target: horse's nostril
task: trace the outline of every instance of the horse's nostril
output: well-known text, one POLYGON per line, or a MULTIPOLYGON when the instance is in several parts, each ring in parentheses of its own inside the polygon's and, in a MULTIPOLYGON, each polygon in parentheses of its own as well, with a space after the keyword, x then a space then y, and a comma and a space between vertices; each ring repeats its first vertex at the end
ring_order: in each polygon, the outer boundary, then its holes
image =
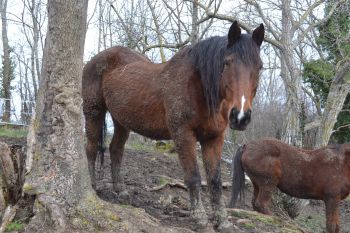
POLYGON ((238 122, 238 118, 239 110, 238 112, 237 108, 233 108, 231 111, 229 118, 231 122, 237 123, 238 122))
POLYGON ((250 115, 247 115, 245 118, 243 123, 245 124, 243 125, 248 125, 249 124, 251 119, 250 115))

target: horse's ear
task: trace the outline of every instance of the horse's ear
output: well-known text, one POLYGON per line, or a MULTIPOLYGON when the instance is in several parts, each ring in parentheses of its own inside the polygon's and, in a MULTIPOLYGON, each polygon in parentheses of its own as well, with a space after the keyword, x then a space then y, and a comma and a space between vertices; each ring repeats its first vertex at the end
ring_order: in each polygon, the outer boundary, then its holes
POLYGON ((256 42, 259 47, 260 47, 264 39, 264 25, 262 24, 260 24, 260 26, 256 28, 253 32, 252 37, 255 42, 256 42))
POLYGON ((241 34, 241 30, 239 26, 237 21, 234 21, 231 26, 229 30, 228 37, 228 43, 227 47, 230 47, 240 38, 241 34))

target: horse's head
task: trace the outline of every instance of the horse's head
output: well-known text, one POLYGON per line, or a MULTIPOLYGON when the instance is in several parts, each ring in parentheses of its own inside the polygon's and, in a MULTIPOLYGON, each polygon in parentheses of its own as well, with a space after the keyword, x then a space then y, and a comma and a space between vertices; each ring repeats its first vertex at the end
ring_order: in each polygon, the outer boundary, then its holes
POLYGON ((226 100, 229 106, 230 112, 229 111, 230 128, 238 130, 245 130, 246 126, 250 123, 251 115, 252 101, 255 96, 258 85, 260 71, 262 67, 262 62, 260 58, 260 47, 264 38, 264 26, 262 24, 253 31, 252 35, 248 34, 241 34, 241 30, 236 20, 230 27, 228 35, 228 41, 224 57, 224 67, 221 78, 222 80, 220 90, 221 88, 221 94, 226 100))

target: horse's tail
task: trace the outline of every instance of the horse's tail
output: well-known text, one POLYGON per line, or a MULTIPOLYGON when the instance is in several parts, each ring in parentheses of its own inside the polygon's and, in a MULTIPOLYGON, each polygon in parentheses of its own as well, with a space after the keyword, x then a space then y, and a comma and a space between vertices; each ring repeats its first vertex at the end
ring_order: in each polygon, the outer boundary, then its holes
POLYGON ((117 48, 112 48, 107 50, 103 51, 96 55, 84 66, 82 78, 82 89, 83 107, 83 111, 85 118, 85 126, 86 132, 94 132, 86 135, 90 140, 97 144, 97 158, 100 163, 100 168, 102 168, 104 161, 106 130, 106 123, 105 118, 107 110, 102 88, 102 84, 103 76, 112 71, 117 65, 117 48))
POLYGON ((232 180, 232 184, 231 199, 229 205, 230 209, 234 207, 237 201, 239 195, 244 198, 244 194, 245 176, 244 171, 241 160, 244 151, 245 145, 243 145, 238 148, 232 162, 233 175, 232 180))

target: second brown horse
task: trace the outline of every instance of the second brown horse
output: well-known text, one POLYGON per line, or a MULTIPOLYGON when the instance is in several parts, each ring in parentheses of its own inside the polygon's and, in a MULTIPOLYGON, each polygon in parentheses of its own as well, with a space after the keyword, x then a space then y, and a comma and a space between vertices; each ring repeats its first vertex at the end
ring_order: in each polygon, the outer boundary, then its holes
POLYGON ((95 163, 97 151, 102 144, 101 139, 104 120, 107 110, 111 114, 114 124, 114 133, 110 147, 112 178, 114 188, 118 193, 122 188, 122 181, 120 175, 120 170, 124 147, 130 131, 155 139, 173 139, 185 174, 185 182, 189 190, 191 206, 191 213, 200 225, 206 225, 207 217, 200 198, 200 190, 201 180, 196 159, 196 142, 200 141, 214 215, 215 224, 220 227, 227 222, 221 199, 222 186, 220 175, 220 162, 225 130, 229 123, 232 129, 244 130, 250 120, 252 101, 255 95, 262 63, 259 54, 264 35, 264 28, 262 24, 250 34, 242 34, 238 23, 234 22, 231 26, 227 36, 221 37, 213 37, 184 48, 166 63, 162 64, 154 64, 142 55, 127 48, 121 47, 115 47, 104 51, 92 58, 84 68, 82 80, 83 111, 85 116, 87 141, 86 149, 92 185, 95 186, 95 163))
POLYGON ((243 148, 239 148, 235 156, 233 166, 233 179, 232 194, 230 203, 230 207, 234 207, 239 194, 243 190, 244 184, 244 171, 248 175, 253 184, 254 192, 252 203, 254 210, 266 214, 270 215, 269 204, 273 193, 276 187, 286 194, 297 198, 323 200, 326 207, 326 224, 328 233, 338 233, 340 229, 339 222, 339 202, 350 194, 350 144, 332 145, 316 150, 305 150, 295 147, 274 139, 261 139, 246 144, 243 148))

